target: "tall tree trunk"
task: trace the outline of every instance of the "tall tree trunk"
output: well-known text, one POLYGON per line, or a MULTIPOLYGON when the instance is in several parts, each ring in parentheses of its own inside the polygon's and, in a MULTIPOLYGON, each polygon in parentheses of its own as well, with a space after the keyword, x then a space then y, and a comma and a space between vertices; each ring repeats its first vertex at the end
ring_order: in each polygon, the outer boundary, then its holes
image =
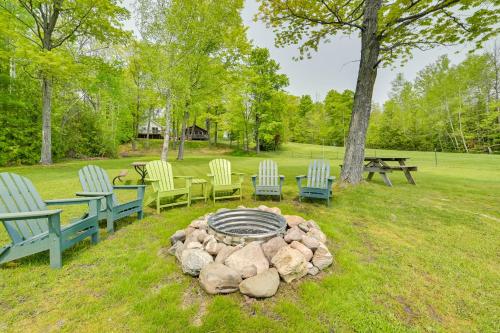
POLYGON ((150 138, 151 120, 153 108, 151 106, 148 111, 148 122, 147 126, 146 143, 146 148, 150 149, 149 148, 150 144, 149 140, 150 138))
MULTIPOLYGON (((177 160, 183 160, 184 156, 184 155, 185 135, 187 122, 189 118, 189 112, 187 111, 185 111, 182 123, 181 138, 181 139, 178 152, 177 160)), ((187 109, 187 104, 186 107, 187 109)))
POLYGON ((206 123, 206 128, 208 135, 208 142, 209 146, 211 145, 211 141, 210 128, 210 120, 207 116, 206 120, 205 125, 206 123))
POLYGON ((258 113, 256 113, 255 120, 255 138, 256 146, 255 150, 257 154, 260 153, 260 141, 259 134, 260 121, 258 113))
POLYGON ((46 74, 43 74, 42 81, 42 137, 41 158, 40 163, 44 165, 52 164, 52 155, 51 151, 52 147, 51 138, 51 110, 52 88, 52 84, 51 79, 46 76, 46 74))
POLYGON ((366 0, 363 24, 364 29, 361 34, 361 55, 353 109, 349 130, 343 166, 341 174, 341 181, 353 184, 356 184, 362 181, 365 144, 368 125, 371 109, 372 98, 379 60, 380 46, 380 41, 377 35, 378 25, 378 13, 380 9, 382 0, 366 0))
POLYGON ((470 152, 468 150, 468 149, 464 136, 462 126, 461 112, 462 106, 462 98, 460 93, 459 92, 459 96, 460 102, 458 112, 459 130, 462 142, 463 145, 466 153, 470 152))
POLYGON ((165 120, 166 118, 165 126, 164 139, 162 148, 161 159, 163 161, 167 161, 168 157, 170 138, 171 127, 171 123, 170 96, 168 92, 166 95, 166 99, 165 120))
POLYGON ((218 106, 216 106, 214 112, 215 110, 215 114, 216 120, 215 118, 214 139, 214 143, 217 148, 218 140, 218 110, 218 106))

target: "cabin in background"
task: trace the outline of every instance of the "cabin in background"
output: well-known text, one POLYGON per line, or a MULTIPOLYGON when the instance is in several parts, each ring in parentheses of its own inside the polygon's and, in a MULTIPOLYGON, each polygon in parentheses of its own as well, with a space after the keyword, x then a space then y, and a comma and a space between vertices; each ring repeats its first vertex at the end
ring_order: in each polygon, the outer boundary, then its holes
POLYGON ((208 131, 196 125, 192 125, 194 126, 187 127, 185 131, 185 135, 187 139, 188 140, 195 140, 208 141, 209 139, 209 135, 208 131))
MULTIPOLYGON (((149 128, 149 138, 152 139, 163 139, 163 134, 164 130, 162 126, 158 123, 154 121, 150 121, 149 128)), ((139 126, 138 134, 138 138, 147 138, 148 130, 148 122, 146 121, 139 126)))

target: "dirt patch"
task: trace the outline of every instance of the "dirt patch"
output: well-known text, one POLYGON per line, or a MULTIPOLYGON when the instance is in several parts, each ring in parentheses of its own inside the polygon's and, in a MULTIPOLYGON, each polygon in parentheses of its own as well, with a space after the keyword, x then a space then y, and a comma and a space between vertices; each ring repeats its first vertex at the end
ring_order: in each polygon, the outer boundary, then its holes
POLYGON ((183 277, 179 274, 172 273, 164 278, 156 284, 151 287, 150 290, 152 294, 156 294, 160 293, 163 288, 170 285, 182 283, 183 277))
POLYGON ((200 327, 202 324, 202 318, 206 315, 209 302, 209 300, 199 285, 197 281, 192 281, 183 294, 181 306, 182 309, 185 310, 197 304, 199 309, 191 319, 191 324, 196 327, 200 327))
POLYGON ((408 300, 402 296, 396 296, 395 298, 398 303, 403 307, 403 318, 402 318, 406 323, 411 324, 415 319, 419 317, 419 315, 414 311, 410 305, 408 300))
POLYGON ((434 308, 431 304, 427 304, 428 311, 432 319, 439 323, 441 323, 443 322, 442 318, 434 308))

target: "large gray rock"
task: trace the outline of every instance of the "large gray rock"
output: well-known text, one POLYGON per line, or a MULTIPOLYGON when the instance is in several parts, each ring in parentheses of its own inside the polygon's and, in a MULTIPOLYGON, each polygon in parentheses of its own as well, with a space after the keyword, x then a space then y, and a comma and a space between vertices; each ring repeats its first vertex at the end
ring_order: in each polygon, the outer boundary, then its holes
POLYGON ((311 228, 307 234, 307 236, 317 239, 318 241, 322 243, 326 243, 327 239, 326 235, 320 230, 315 228, 311 228))
POLYGON ((222 245, 215 240, 216 239, 212 239, 207 242, 206 242, 204 246, 206 251, 210 254, 213 255, 217 255, 222 245))
POLYGON ((278 251, 278 250, 283 247, 288 245, 287 244, 283 239, 281 236, 276 236, 261 245, 263 251, 265 255, 268 260, 271 260, 278 251))
POLYGON ((178 261, 181 262, 182 258, 182 253, 185 249, 185 245, 180 242, 177 243, 182 245, 178 245, 175 250, 175 256, 178 261))
POLYGON ((199 277, 200 283, 202 287, 207 293, 212 294, 222 294, 234 292, 238 290, 240 282, 242 281, 240 274, 236 271, 222 264, 218 263, 209 263, 202 268, 199 277))
POLYGON ((257 275, 257 268, 256 266, 252 264, 253 265, 246 266, 242 269, 241 273, 241 277, 244 279, 257 275))
POLYGON ((204 234, 203 231, 198 230, 200 229, 195 229, 187 228, 186 235, 187 235, 185 240, 184 243, 184 244, 188 244, 192 242, 199 242, 199 236, 204 234))
POLYGON ((285 282, 289 283, 293 281, 301 278, 307 274, 308 270, 307 266, 307 262, 301 252, 288 246, 287 246, 280 249, 277 254, 273 257, 271 261, 278 271, 281 277, 285 282))
POLYGON ((171 244, 173 245, 177 242, 184 242, 184 241, 186 238, 186 231, 184 230, 177 230, 170 238, 171 244))
POLYGON ((297 241, 292 241, 290 245, 290 247, 299 251, 303 254, 305 259, 307 262, 311 260, 313 256, 313 254, 312 250, 307 247, 303 244, 297 241))
POLYGON ((281 211, 280 208, 276 207, 268 207, 264 205, 261 205, 257 208, 260 210, 274 213, 280 215, 281 215, 281 211))
POLYGON ((199 219, 192 221, 189 226, 194 228, 204 230, 208 229, 208 224, 206 219, 199 219))
POLYGON ((187 243, 185 245, 186 250, 187 249, 203 249, 203 245, 199 242, 198 241, 195 241, 187 243))
POLYGON ((320 245, 316 250, 312 259, 312 263, 320 270, 324 269, 329 266, 333 263, 333 256, 328 249, 324 244, 320 244, 320 245))
POLYGON ((295 226, 297 226, 301 223, 305 222, 305 221, 302 217, 295 215, 284 215, 284 216, 289 227, 291 228, 295 226))
POLYGON ((257 274, 263 272, 269 268, 269 263, 263 252, 259 242, 255 241, 247 244, 247 245, 231 254, 225 261, 225 265, 234 269, 243 275, 248 271, 248 266, 254 265, 256 268, 257 274))
POLYGON ((202 268, 213 261, 212 256, 203 250, 199 249, 186 249, 182 251, 181 260, 182 269, 184 273, 194 276, 198 276, 202 268))
POLYGON ((257 298, 261 298, 270 297, 276 294, 279 286, 280 278, 278 272, 275 268, 271 268, 255 276, 249 278, 242 281, 239 286, 240 292, 248 296, 257 298))
POLYGON ((307 223, 306 224, 311 228, 320 229, 319 225, 313 220, 309 220, 305 222, 307 223))
POLYGON ((319 241, 315 238, 305 235, 304 235, 301 240, 302 245, 303 244, 310 249, 314 251, 316 249, 320 246, 320 241, 319 241))
POLYGON ((168 254, 173 255, 175 255, 179 247, 183 247, 183 243, 182 241, 178 241, 168 249, 168 254))
POLYGON ((284 237, 284 240, 288 243, 292 242, 293 241, 300 241, 305 234, 298 226, 294 226, 287 231, 284 237))
POLYGON ((198 234, 198 241, 203 244, 204 244, 205 240, 210 236, 206 231, 207 230, 201 229, 200 228, 200 232, 198 234))

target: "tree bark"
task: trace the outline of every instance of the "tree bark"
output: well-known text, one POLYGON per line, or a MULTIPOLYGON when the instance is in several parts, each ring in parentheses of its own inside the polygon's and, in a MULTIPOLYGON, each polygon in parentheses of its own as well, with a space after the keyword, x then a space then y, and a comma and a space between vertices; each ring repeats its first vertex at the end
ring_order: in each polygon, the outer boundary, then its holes
POLYGON ((256 113, 255 118, 255 138, 256 146, 255 150, 258 155, 260 152, 260 140, 259 135, 260 119, 258 113, 256 113))
POLYGON ((45 73, 42 78, 42 137, 41 158, 40 163, 44 165, 52 164, 52 154, 51 150, 52 146, 51 139, 51 109, 52 87, 52 83, 45 73))
POLYGON ((161 156, 161 160, 163 161, 167 161, 168 157, 169 148, 170 136, 171 126, 171 122, 170 97, 168 93, 166 95, 166 99, 165 120, 166 118, 165 127, 164 138, 161 156))
POLYGON ((181 139, 178 152, 177 160, 183 160, 184 156, 185 135, 186 129, 186 125, 189 118, 189 112, 187 111, 185 111, 182 123, 181 138, 181 139))
POLYGON ((377 34, 378 26, 378 15, 381 5, 381 0, 366 0, 363 22, 363 29, 361 35, 361 56, 354 100, 354 104, 349 129, 343 166, 341 174, 341 181, 347 183, 356 184, 362 181, 365 144, 368 125, 371 109, 372 98, 379 60, 380 46, 380 40, 377 34))
POLYGON ((149 150, 150 142, 149 143, 150 136, 151 120, 153 108, 151 107, 150 106, 148 113, 148 122, 147 126, 146 141, 146 146, 149 150))
POLYGON ((214 144, 217 148, 218 140, 218 106, 216 106, 214 110, 215 111, 215 115, 216 119, 215 118, 214 135, 214 144))

